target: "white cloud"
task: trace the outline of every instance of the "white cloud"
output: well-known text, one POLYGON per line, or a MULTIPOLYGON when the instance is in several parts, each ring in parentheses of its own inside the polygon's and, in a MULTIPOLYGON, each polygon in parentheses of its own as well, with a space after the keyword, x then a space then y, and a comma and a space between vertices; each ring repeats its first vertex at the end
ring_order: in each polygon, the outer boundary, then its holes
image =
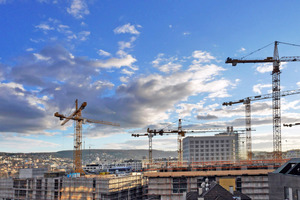
POLYGON ((132 71, 130 71, 126 69, 122 69, 122 73, 127 75, 130 76, 134 74, 134 72, 132 71))
POLYGON ((270 84, 257 84, 253 86, 253 90, 255 93, 262 94, 261 90, 265 88, 270 88, 273 86, 270 84))
POLYGON ((196 59, 198 59, 193 61, 194 64, 203 63, 212 62, 210 61, 217 59, 208 52, 199 50, 197 50, 193 52, 192 57, 196 59))
POLYGON ((85 1, 83 0, 72 0, 72 2, 69 8, 67 8, 67 12, 73 16, 78 19, 80 19, 84 17, 84 15, 88 15, 90 13, 87 5, 85 1))
POLYGON ((183 32, 183 35, 186 36, 192 34, 189 32, 183 32))
POLYGON ((130 41, 128 42, 122 41, 118 42, 120 50, 123 50, 127 48, 132 48, 132 45, 133 43, 136 39, 136 37, 131 37, 130 41))
POLYGON ((126 77, 122 76, 121 78, 120 76, 120 81, 126 83, 129 81, 129 77, 126 77))
POLYGON ((87 38, 90 34, 90 32, 88 31, 82 31, 78 33, 78 38, 82 41, 88 40, 87 39, 87 38))
POLYGON ((246 49, 242 47, 241 48, 240 50, 239 48, 239 52, 243 52, 247 50, 246 49))
POLYGON ((30 52, 35 50, 32 48, 27 48, 26 51, 29 52, 30 52))
POLYGON ((177 72, 182 66, 182 65, 178 63, 174 63, 178 61, 178 58, 176 57, 165 58, 164 55, 165 54, 158 54, 157 58, 156 59, 152 61, 153 66, 157 68, 162 72, 169 73, 173 72, 177 72))
POLYGON ((53 151, 59 147, 61 145, 50 142, 39 140, 27 138, 14 136, 2 136, 0 141, 0 145, 2 149, 10 149, 13 147, 14 147, 14 151, 19 152, 39 152, 43 151, 48 152, 52 150, 53 151))
MULTIPOLYGON (((257 64, 256 70, 260 73, 272 72, 273 70, 273 63, 260 63, 262 64, 257 64)), ((282 62, 280 66, 280 70, 284 69, 287 63, 286 62, 282 62)))
POLYGON ((108 52, 101 49, 100 50, 99 49, 97 53, 101 56, 105 56, 108 57, 112 55, 108 52))
POLYGON ((258 65, 256 69, 256 70, 261 73, 271 72, 273 69, 273 64, 271 63, 261 63, 263 64, 258 64, 258 65))
POLYGON ((116 67, 114 68, 119 68, 123 66, 132 66, 133 63, 137 61, 137 60, 130 55, 127 55, 121 58, 111 58, 105 61, 95 61, 91 63, 96 67, 105 68, 111 68, 116 67))
POLYGON ((130 24, 129 22, 128 24, 126 24, 122 26, 120 26, 114 29, 114 33, 116 34, 127 33, 132 34, 139 35, 140 33, 136 28, 135 26, 130 24))
POLYGON ((43 61, 47 61, 51 59, 50 57, 47 57, 37 53, 33 53, 33 54, 36 58, 37 59, 43 61))
POLYGON ((36 26, 35 27, 40 29, 44 31, 54 30, 54 28, 49 26, 49 25, 45 23, 41 23, 43 24, 40 24, 36 26))
POLYGON ((191 116, 193 112, 197 112, 196 111, 203 108, 203 102, 201 103, 194 104, 188 103, 182 103, 177 106, 178 108, 177 110, 176 108, 176 113, 180 114, 179 115, 179 118, 183 118, 189 116, 191 116))

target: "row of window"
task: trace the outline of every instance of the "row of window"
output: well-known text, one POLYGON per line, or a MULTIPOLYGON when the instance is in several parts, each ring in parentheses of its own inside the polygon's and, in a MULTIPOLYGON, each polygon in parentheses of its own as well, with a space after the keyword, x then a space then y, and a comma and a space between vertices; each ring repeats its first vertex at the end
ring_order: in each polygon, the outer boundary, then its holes
POLYGON ((209 148, 209 147, 213 148, 226 147, 224 146, 229 147, 231 146, 229 144, 223 145, 225 144, 220 145, 216 144, 217 145, 190 145, 190 148, 209 148))
POLYGON ((233 158, 227 157, 194 157, 196 158, 191 158, 190 161, 196 161, 194 162, 200 161, 198 162, 205 161, 223 161, 230 160, 233 158))
POLYGON ((215 152, 223 151, 221 152, 225 151, 228 151, 229 153, 230 149, 228 148, 224 149, 190 149, 190 152, 212 152, 217 151, 215 152))
POLYGON ((207 143, 205 144, 212 143, 229 143, 229 140, 194 140, 196 141, 190 140, 190 144, 195 144, 193 143, 197 144, 202 143, 200 144, 207 143))
POLYGON ((224 154, 226 153, 221 153, 220 154, 218 153, 213 154, 215 153, 209 153, 211 154, 207 153, 206 154, 202 153, 201 154, 195 153, 197 154, 190 154, 190 157, 198 157, 200 155, 201 156, 205 156, 203 155, 207 156, 211 155, 209 156, 217 156, 222 155, 220 156, 227 155, 231 155, 228 153, 224 154))

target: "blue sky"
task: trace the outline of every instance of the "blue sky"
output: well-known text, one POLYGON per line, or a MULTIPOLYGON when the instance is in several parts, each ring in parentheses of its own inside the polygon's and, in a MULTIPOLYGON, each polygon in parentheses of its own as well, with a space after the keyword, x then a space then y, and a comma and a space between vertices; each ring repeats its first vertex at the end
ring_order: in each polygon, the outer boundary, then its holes
MULTIPOLYGON (((60 121, 52 115, 55 111, 65 114, 71 113, 75 99, 87 102, 87 106, 83 112, 83 117, 120 123, 121 128, 95 124, 84 125, 83 130, 85 148, 144 149, 148 147, 148 138, 132 138, 130 133, 145 133, 147 127, 155 128, 176 127, 178 118, 182 118, 184 128, 219 127, 233 126, 239 128, 244 128, 244 106, 222 107, 222 102, 237 100, 250 96, 269 93, 271 88, 271 66, 263 64, 241 64, 233 67, 224 63, 227 57, 241 57, 277 40, 278 41, 300 44, 299 2, 269 1, 154 1, 66 0, 34 0, 30 1, 0 0, 0 131, 0 151, 13 152, 57 151, 73 148, 73 122, 60 127, 60 121)), ((272 118, 271 101, 258 101, 252 103, 253 126, 256 130, 253 134, 253 150, 272 150, 272 118)), ((282 63, 281 85, 282 91, 298 89, 300 85, 299 76, 299 63, 282 63)), ((282 98, 282 123, 300 122, 298 94, 282 98)), ((282 144, 283 150, 299 148, 300 136, 297 134, 299 127, 287 128, 282 127, 282 144)), ((176 136, 165 136, 153 138, 153 149, 177 150, 176 136)), ((279 44, 279 56, 300 56, 300 51, 298 47, 279 44)), ((267 48, 252 55, 248 58, 264 58, 273 54, 273 44, 267 48)))

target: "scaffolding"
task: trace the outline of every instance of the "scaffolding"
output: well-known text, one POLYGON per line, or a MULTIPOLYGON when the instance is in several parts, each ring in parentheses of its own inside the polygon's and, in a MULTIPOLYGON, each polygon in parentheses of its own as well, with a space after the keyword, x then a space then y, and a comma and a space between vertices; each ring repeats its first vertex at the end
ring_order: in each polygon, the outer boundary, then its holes
POLYGON ((100 176, 92 176, 73 178, 62 177, 50 178, 41 177, 37 178, 28 178, 24 179, 20 178, 16 178, 0 179, 0 199, 29 199, 36 200, 40 199, 49 200, 63 200, 78 199, 91 200, 110 199, 114 200, 121 199, 128 199, 134 200, 143 199, 143 188, 145 184, 142 174, 131 174, 133 175, 119 176, 106 175, 100 176))

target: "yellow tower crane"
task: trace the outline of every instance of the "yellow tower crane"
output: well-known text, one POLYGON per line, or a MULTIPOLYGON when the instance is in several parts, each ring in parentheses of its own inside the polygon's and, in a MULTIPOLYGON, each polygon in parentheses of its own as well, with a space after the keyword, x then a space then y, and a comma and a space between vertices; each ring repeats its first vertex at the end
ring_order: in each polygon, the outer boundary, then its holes
POLYGON ((104 125, 120 126, 119 124, 105 121, 95 120, 84 118, 82 116, 82 110, 86 107, 87 103, 88 102, 83 102, 81 106, 78 109, 78 101, 76 98, 75 105, 75 110, 71 115, 67 117, 63 114, 59 114, 58 112, 54 113, 54 116, 60 118, 60 120, 64 120, 61 124, 62 126, 68 122, 69 120, 73 120, 75 121, 74 134, 74 140, 73 161, 73 169, 75 173, 85 174, 82 168, 82 124, 87 122, 91 123, 106 124, 104 125))

